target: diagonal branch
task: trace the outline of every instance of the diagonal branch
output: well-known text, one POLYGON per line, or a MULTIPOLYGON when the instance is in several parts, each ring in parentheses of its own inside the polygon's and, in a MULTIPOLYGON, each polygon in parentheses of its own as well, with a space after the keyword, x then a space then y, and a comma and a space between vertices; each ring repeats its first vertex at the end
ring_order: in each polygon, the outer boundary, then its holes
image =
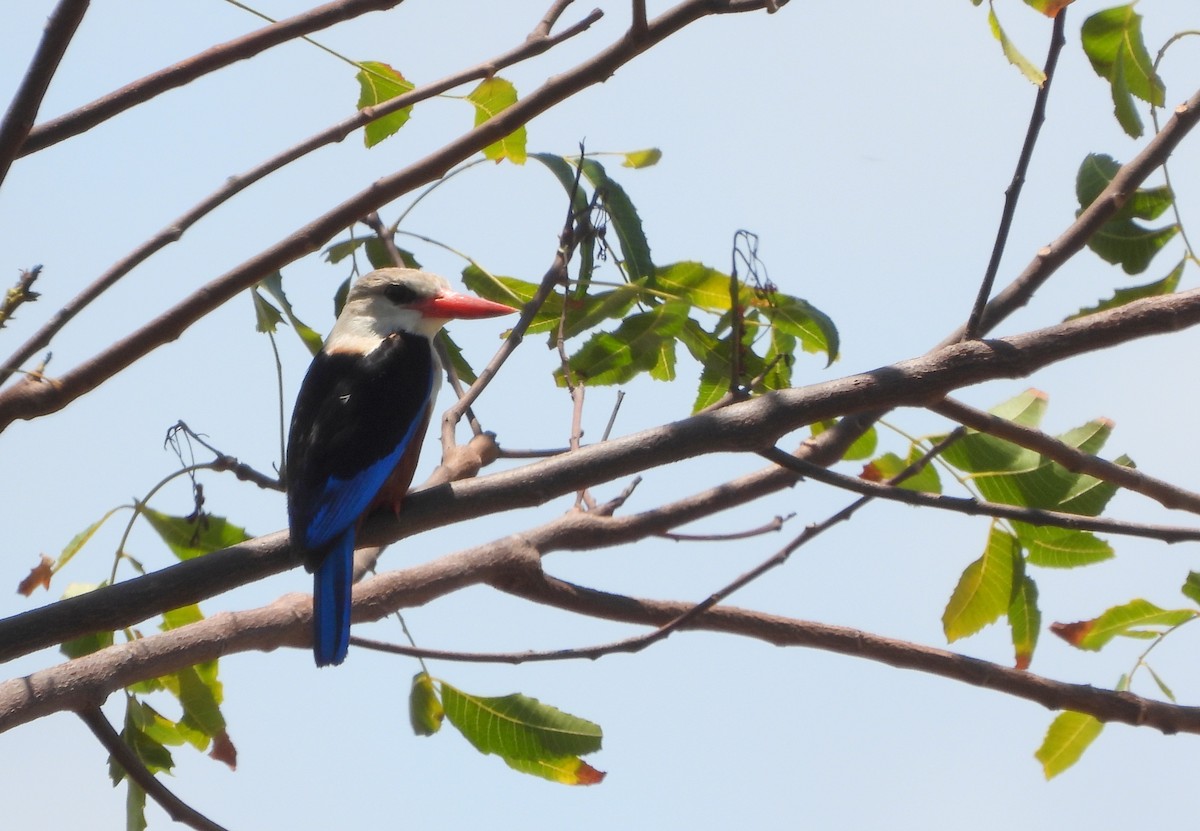
POLYGON ((227 831, 222 827, 185 803, 150 772, 130 747, 122 739, 98 707, 81 709, 78 715, 126 774, 174 820, 198 831, 227 831))
MULTIPOLYGON (((998 378, 1021 377, 1057 361, 1149 335, 1173 331, 1200 323, 1200 290, 1140 300, 1122 307, 1009 338, 957 343, 926 355, 869 372, 804 387, 777 391, 718 411, 695 416, 514 469, 410 494, 400 518, 385 512, 373 516, 362 528, 361 545, 377 545, 478 516, 542 505, 559 496, 656 467, 710 453, 766 450, 786 434, 816 421, 899 405, 925 406, 944 397, 951 389, 998 378)), ((295 566, 285 532, 280 532, 0 621, 0 662, 94 631, 115 630, 295 566)))
MULTIPOLYGON (((1069 684, 945 650, 905 642, 846 627, 827 625, 720 605, 693 622, 688 629, 720 632, 764 640, 774 645, 813 648, 883 663, 898 668, 920 671, 1032 701, 1052 710, 1070 710, 1091 714, 1102 721, 1152 727, 1166 734, 1188 733, 1200 734, 1200 707, 1184 706, 1152 700, 1127 692, 1110 691, 1082 684, 1069 684)), ((684 612, 691 603, 639 599, 593 590, 548 577, 539 582, 529 581, 502 586, 504 591, 522 598, 593 617, 654 626, 661 625, 684 612)))
POLYGON ((1181 509, 1200 514, 1200 495, 1166 481, 1148 475, 1132 467, 1125 467, 1078 450, 1038 430, 1027 428, 1008 420, 974 408, 950 398, 929 405, 930 410, 968 427, 1006 440, 1041 454, 1073 473, 1083 473, 1144 495, 1171 509, 1181 509))
POLYGON ((974 516, 988 516, 1024 522, 1030 524, 1154 539, 1168 543, 1200 540, 1200 528, 1138 523, 988 502, 967 497, 954 497, 908 490, 840 474, 821 466, 794 457, 774 447, 761 455, 807 478, 867 496, 895 501, 910 505, 936 508, 974 516))
POLYGON ((275 46, 373 11, 389 9, 399 4, 403 0, 335 0, 290 18, 272 24, 243 36, 212 47, 164 69, 144 77, 70 112, 34 127, 20 151, 20 156, 30 154, 87 131, 107 120, 172 89, 183 86, 199 78, 237 62, 253 57, 275 46))
POLYGON ((30 132, 49 85, 89 5, 89 0, 61 0, 47 21, 42 40, 22 81, 0 125, 0 184, 4 181, 13 162, 29 142, 30 132))

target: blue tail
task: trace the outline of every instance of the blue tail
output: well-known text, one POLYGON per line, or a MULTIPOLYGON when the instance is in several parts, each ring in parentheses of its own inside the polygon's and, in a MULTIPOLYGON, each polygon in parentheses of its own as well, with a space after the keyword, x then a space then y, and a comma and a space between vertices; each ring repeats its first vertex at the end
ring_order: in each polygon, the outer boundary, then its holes
POLYGON ((351 596, 355 529, 351 528, 336 539, 314 574, 313 632, 314 636, 314 658, 317 666, 337 665, 342 663, 347 656, 350 632, 351 596))

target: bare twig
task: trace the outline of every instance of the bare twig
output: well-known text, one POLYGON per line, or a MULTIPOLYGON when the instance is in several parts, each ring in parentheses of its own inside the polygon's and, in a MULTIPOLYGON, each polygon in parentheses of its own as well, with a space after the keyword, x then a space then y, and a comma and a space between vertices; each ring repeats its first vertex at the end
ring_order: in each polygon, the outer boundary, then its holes
POLYGON ((723 542, 746 539, 780 531, 787 521, 795 517, 795 512, 784 515, 777 515, 769 522, 754 528, 738 532, 719 534, 690 534, 674 532, 665 532, 657 535, 665 539, 683 542, 723 542))
POLYGON ((29 67, 0 124, 0 184, 4 181, 13 162, 29 142, 30 132, 49 85, 89 5, 89 0, 61 0, 48 19, 43 36, 29 67))
POLYGON ((78 715, 131 780, 162 808, 174 820, 198 831, 226 831, 223 827, 197 811, 182 801, 148 770, 134 752, 122 739, 98 707, 87 707, 79 710, 78 715))
POLYGON ((938 508, 974 516, 988 516, 1014 520, 1036 525, 1057 527, 1154 539, 1168 543, 1200 540, 1200 528, 1194 528, 1131 522, 1008 505, 980 500, 911 491, 840 474, 803 460, 799 460, 779 449, 773 449, 760 454, 767 458, 789 468, 807 478, 865 495, 913 505, 938 508))
POLYGON ((974 304, 962 335, 966 340, 978 337, 980 322, 994 283, 1006 245, 1016 208, 1041 127, 1045 119, 1045 109, 1058 58, 1065 41, 1064 30, 1067 9, 1063 6, 1054 17, 1050 44, 1044 70, 1045 80, 1038 89, 1026 134, 1010 184, 1005 193, 1005 202, 990 258, 974 304))

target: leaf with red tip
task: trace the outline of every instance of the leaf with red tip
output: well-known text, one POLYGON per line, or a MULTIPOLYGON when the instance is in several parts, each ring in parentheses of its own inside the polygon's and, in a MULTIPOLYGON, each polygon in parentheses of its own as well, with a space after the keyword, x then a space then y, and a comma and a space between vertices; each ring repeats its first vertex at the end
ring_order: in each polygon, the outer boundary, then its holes
POLYGON ((232 770, 236 770, 237 762, 237 751, 226 731, 223 730, 213 737, 213 741, 209 756, 216 761, 224 763, 232 770))

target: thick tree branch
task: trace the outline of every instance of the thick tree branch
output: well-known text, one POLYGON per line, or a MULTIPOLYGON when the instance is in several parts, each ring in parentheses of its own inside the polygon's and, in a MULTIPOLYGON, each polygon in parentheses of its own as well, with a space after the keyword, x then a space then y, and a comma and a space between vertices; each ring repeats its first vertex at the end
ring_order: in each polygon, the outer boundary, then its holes
POLYGON ((34 127, 20 151, 20 156, 30 154, 87 131, 101 123, 168 90, 183 86, 203 76, 235 63, 255 56, 270 48, 372 11, 388 9, 398 5, 403 0, 336 0, 240 37, 212 47, 175 64, 131 83, 75 110, 34 127))
MULTIPOLYGON (((766 450, 789 432, 819 420, 900 405, 925 406, 964 385, 1000 378, 1021 377, 1054 362, 1145 336, 1173 331, 1200 323, 1199 289, 1174 295, 1144 299, 1116 309, 1010 338, 957 343, 926 355, 869 372, 806 387, 778 391, 710 413, 706 413, 508 471, 410 494, 401 517, 378 513, 365 524, 359 539, 362 545, 377 545, 474 517, 543 504, 564 494, 670 463, 711 453, 766 450)), ((89 632, 117 629, 294 566, 283 531, 147 575, 0 621, 0 662, 89 632)))
POLYGON ((61 0, 47 21, 43 37, 28 69, 0 125, 0 184, 4 181, 12 163, 29 141, 30 132, 49 85, 89 5, 89 0, 61 0))
MULTIPOLYGON (((721 632, 764 640, 775 645, 806 647, 863 658, 899 668, 920 671, 1036 702, 1051 710, 1071 710, 1091 714, 1102 721, 1152 727, 1166 734, 1200 733, 1200 707, 1181 706, 1144 698, 1131 693, 1105 690, 1086 685, 1070 684, 940 649, 887 638, 846 627, 832 626, 725 606, 714 608, 690 624, 689 629, 721 632)), ((646 600, 605 593, 546 577, 542 580, 511 584, 503 587, 509 594, 572 612, 610 620, 659 626, 683 613, 691 604, 679 602, 646 600)))

